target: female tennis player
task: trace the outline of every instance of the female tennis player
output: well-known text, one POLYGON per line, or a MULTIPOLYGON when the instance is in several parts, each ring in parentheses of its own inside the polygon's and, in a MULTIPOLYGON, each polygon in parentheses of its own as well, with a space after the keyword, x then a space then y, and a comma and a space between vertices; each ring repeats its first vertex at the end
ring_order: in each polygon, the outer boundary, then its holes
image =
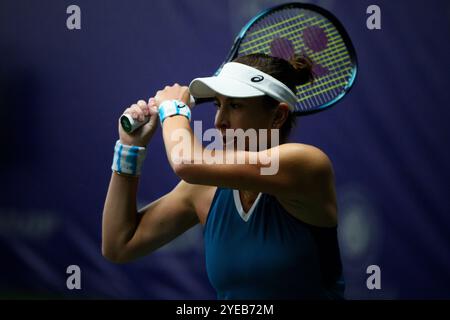
POLYGON ((288 143, 288 137, 295 120, 293 113, 296 86, 313 80, 311 61, 303 56, 296 56, 290 61, 261 54, 254 54, 240 57, 224 65, 218 76, 194 79, 188 88, 177 84, 165 87, 147 102, 141 100, 124 111, 141 122, 146 116, 150 116, 149 122, 129 135, 119 126, 120 139, 116 142, 111 179, 104 207, 102 253, 108 259, 117 263, 124 263, 153 252, 198 223, 203 224, 207 274, 220 299, 331 299, 343 297, 343 284, 340 280, 342 270, 337 239, 337 208, 332 164, 324 152, 313 146, 297 143, 288 143), (270 143, 266 149, 250 150, 247 142, 243 148, 229 150, 228 145, 223 154, 242 155, 246 163, 212 163, 202 159, 195 161, 194 157, 206 151, 191 131, 189 100, 190 94, 197 98, 214 98, 217 106, 215 126, 226 138, 231 129, 265 129, 268 141, 273 130, 279 130, 280 142, 270 143), (168 160, 180 182, 173 190, 138 211, 136 205, 138 179, 148 144, 160 121, 168 160), (263 153, 277 156, 278 170, 270 175, 261 173, 268 163, 246 161, 253 156, 260 160, 263 153), (181 130, 187 134, 191 144, 184 149, 183 156, 178 157, 180 145, 172 136, 181 130), (185 152, 188 147, 202 152, 185 152))

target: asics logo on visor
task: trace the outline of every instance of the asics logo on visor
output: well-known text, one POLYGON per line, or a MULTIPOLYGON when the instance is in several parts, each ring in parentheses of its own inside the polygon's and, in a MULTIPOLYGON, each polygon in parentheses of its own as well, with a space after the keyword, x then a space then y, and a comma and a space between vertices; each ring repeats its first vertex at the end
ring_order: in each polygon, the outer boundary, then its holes
POLYGON ((251 80, 253 82, 260 82, 264 80, 264 77, 261 75, 257 75, 259 76, 252 77, 251 80))

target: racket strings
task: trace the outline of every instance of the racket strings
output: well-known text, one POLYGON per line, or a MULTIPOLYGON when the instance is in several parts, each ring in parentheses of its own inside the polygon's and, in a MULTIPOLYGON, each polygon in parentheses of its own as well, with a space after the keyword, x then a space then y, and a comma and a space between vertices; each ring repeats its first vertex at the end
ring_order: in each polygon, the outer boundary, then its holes
POLYGON ((244 50, 253 50, 259 46, 263 46, 268 43, 272 40, 273 35, 281 35, 286 36, 296 34, 301 27, 307 25, 306 23, 314 18, 311 18, 305 21, 300 21, 294 24, 291 24, 283 28, 274 30, 270 25, 270 22, 268 22, 268 27, 264 27, 271 32, 267 32, 260 36, 252 39, 242 45, 244 50), (254 44, 251 46, 249 45, 254 44))
MULTIPOLYGON (((334 44, 339 43, 341 47, 345 48, 345 43, 337 32, 332 28, 327 27, 323 20, 318 22, 307 26, 308 27, 314 26, 320 23, 323 30, 326 30, 328 32, 328 39, 333 41, 329 41, 328 46, 326 50, 336 50, 333 47, 334 44), (334 33, 333 36, 329 33, 334 33)), ((240 52, 244 54, 251 49, 256 49, 256 47, 246 48, 245 46, 249 43, 244 41, 240 45, 244 48, 240 52)), ((297 39, 292 41, 294 45, 300 45, 300 48, 302 48, 301 44, 303 43, 302 39, 297 39)), ((274 40, 270 39, 257 45, 262 47, 268 43, 274 40)), ((286 38, 288 34, 278 33, 277 36, 286 38)), ((319 54, 328 54, 328 52, 322 52, 319 54)), ((311 56, 315 56, 314 52, 311 56)), ((275 34, 273 31, 271 35, 275 34)), ((249 36, 252 35, 251 31, 249 36)), ((317 40, 313 38, 312 40, 317 40)), ((255 40, 259 40, 259 38, 255 40)), ((295 31, 298 32, 298 30, 295 31)))
POLYGON ((343 38, 332 22, 321 15, 309 10, 296 8, 277 11, 265 16, 255 23, 246 33, 241 42, 237 55, 239 56, 254 53, 263 53, 288 60, 295 54, 304 54, 314 61, 313 70, 316 75, 314 82, 297 86, 296 94, 298 99, 297 107, 301 112, 324 106, 343 94, 348 87, 354 72, 354 63, 343 38))
MULTIPOLYGON (((302 46, 302 39, 293 40, 292 43, 294 47, 309 51, 308 56, 313 60, 320 55, 326 55, 329 57, 325 59, 321 59, 321 62, 327 62, 335 60, 335 58, 340 57, 347 57, 350 63, 351 63, 350 57, 348 55, 344 41, 342 39, 338 33, 334 32, 336 34, 327 38, 333 40, 328 43, 328 47, 321 52, 315 53, 311 50, 302 46), (340 53, 337 55, 335 55, 336 52, 340 53)), ((245 54, 250 51, 246 48, 245 48, 240 51, 240 54, 245 54)), ((261 44, 259 45, 264 45, 274 40, 270 39, 267 43, 261 44)), ((285 37, 285 34, 280 34, 277 36, 285 37)), ((245 47, 246 43, 243 43, 242 46, 245 47)), ((329 28, 330 31, 334 31, 333 29, 329 28)), ((268 48, 265 48, 266 53, 268 50, 268 48)), ((339 62, 338 60, 334 62, 339 62)))
MULTIPOLYGON (((324 59, 323 57, 320 62, 333 62, 336 57, 347 57, 350 63, 351 61, 347 51, 346 46, 342 39, 337 37, 332 41, 330 42, 328 47, 319 53, 315 53, 311 50, 302 46, 302 40, 295 40, 291 42, 294 46, 296 48, 302 49, 309 52, 308 56, 313 60, 319 56, 328 55, 328 57, 324 59), (337 53, 337 55, 329 55, 337 53)), ((240 51, 240 54, 243 55, 249 53, 249 51, 245 49, 240 51)), ((261 49, 268 52, 270 48, 266 47, 261 49)))
MULTIPOLYGON (((286 37, 292 35, 296 35, 299 31, 299 27, 305 26, 307 25, 302 21, 290 26, 279 30, 273 31, 269 33, 265 34, 261 37, 256 38, 252 40, 241 44, 243 52, 248 51, 253 51, 259 47, 262 47, 266 45, 271 42, 274 35, 281 37, 286 37), (248 43, 258 42, 256 41, 261 41, 249 47, 245 47, 250 44, 248 43), (291 30, 283 33, 284 30, 290 30, 288 29, 293 29, 291 30), (262 42, 262 40, 266 38, 270 38, 268 39, 262 42)), ((313 25, 315 24, 310 24, 313 25)))

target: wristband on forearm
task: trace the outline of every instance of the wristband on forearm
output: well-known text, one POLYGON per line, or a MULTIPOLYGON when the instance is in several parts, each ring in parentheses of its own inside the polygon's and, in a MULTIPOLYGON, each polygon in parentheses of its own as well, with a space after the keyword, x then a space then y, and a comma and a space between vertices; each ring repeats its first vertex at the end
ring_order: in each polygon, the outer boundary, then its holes
POLYGON ((158 111, 159 111, 159 116, 161 124, 162 124, 164 120, 168 117, 177 115, 181 115, 185 116, 190 122, 191 116, 191 112, 189 106, 188 106, 184 103, 178 100, 166 100, 160 104, 158 111))
POLYGON ((114 150, 114 154, 113 161, 111 169, 115 172, 119 174, 125 174, 135 176, 139 176, 141 173, 141 169, 146 156, 146 147, 133 146, 125 145, 120 143, 120 140, 117 140, 114 150))

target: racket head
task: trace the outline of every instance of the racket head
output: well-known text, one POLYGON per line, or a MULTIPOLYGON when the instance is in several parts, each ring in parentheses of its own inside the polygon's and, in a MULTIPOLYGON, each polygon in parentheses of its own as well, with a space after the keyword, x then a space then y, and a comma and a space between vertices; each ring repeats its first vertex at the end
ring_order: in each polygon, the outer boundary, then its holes
POLYGON ((216 72, 216 76, 224 64, 240 56, 255 53, 262 53, 288 60, 295 54, 302 54, 312 59, 315 78, 313 82, 297 86, 296 92, 297 100, 295 115, 305 115, 322 111, 334 105, 346 95, 354 84, 357 72, 357 59, 355 50, 349 36, 342 25, 336 17, 328 11, 316 5, 299 3, 287 3, 264 10, 248 22, 242 29, 236 38, 232 48, 225 61, 216 72))

